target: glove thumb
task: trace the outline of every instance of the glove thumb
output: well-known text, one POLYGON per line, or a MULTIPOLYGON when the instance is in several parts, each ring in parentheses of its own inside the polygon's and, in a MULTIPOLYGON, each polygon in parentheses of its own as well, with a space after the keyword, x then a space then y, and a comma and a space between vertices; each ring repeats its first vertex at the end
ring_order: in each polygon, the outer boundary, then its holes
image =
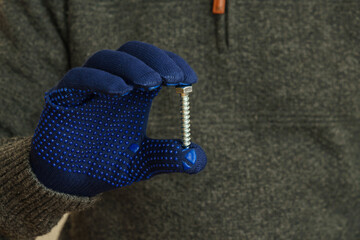
POLYGON ((160 173, 183 172, 190 174, 195 174, 203 170, 207 162, 207 158, 205 153, 199 145, 192 143, 187 149, 183 148, 181 140, 173 139, 168 140, 162 139, 154 139, 146 138, 137 151, 137 153, 133 159, 134 164, 138 164, 141 165, 142 173, 139 172, 143 177, 150 178, 155 175, 160 173))

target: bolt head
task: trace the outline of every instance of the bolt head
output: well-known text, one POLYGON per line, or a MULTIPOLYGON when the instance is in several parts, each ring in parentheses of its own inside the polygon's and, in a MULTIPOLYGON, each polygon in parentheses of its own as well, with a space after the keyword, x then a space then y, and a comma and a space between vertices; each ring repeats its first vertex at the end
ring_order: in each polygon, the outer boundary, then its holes
POLYGON ((186 86, 184 87, 177 87, 176 89, 176 93, 178 93, 182 95, 187 95, 192 92, 192 86, 186 86))

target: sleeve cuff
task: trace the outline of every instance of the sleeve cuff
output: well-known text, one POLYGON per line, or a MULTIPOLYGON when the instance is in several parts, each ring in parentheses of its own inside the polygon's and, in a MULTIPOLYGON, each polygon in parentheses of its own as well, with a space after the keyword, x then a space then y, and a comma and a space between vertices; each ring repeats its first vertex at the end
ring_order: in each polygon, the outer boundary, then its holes
POLYGON ((90 207, 98 198, 81 197, 60 193, 47 188, 38 181, 31 169, 29 158, 31 146, 31 137, 27 138, 18 138, 0 147, 0 232, 11 238, 26 238, 33 237, 47 233, 59 220, 64 213, 74 211, 78 211, 90 207))

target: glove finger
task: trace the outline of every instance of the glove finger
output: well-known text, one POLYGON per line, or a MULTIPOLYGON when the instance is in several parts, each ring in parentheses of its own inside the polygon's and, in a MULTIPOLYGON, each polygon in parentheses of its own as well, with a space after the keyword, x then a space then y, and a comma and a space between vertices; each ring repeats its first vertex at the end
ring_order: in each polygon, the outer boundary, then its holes
POLYGON ((185 60, 176 54, 168 51, 165 51, 168 56, 181 68, 184 74, 184 79, 179 83, 182 85, 191 85, 196 83, 197 81, 197 76, 195 72, 189 65, 185 60))
POLYGON ((135 173, 140 180, 144 178, 148 179, 155 175, 162 173, 181 172, 191 174, 195 174, 203 170, 206 165, 207 161, 205 153, 200 146, 192 143, 188 149, 184 149, 180 140, 159 140, 147 138, 142 142, 141 147, 130 149, 136 151, 137 153, 133 159, 134 164, 142 167, 137 167, 137 172, 135 173))
POLYGON ((143 62, 137 58, 124 52, 117 51, 111 50, 103 50, 96 53, 88 59, 84 65, 84 67, 99 69, 121 77, 130 85, 147 89, 153 89, 161 85, 162 81, 161 76, 150 67, 143 62))
POLYGON ((110 94, 117 94, 124 95, 128 93, 133 90, 133 87, 125 83, 125 81, 120 77, 101 70, 94 69, 90 68, 78 67, 72 69, 64 76, 55 89, 68 88, 79 89, 84 90, 88 90, 110 94))
POLYGON ((119 48, 118 51, 125 52, 139 59, 160 74, 160 75, 164 80, 164 85, 176 85, 184 80, 184 74, 180 67, 162 50, 150 44, 137 41, 128 42, 119 48))

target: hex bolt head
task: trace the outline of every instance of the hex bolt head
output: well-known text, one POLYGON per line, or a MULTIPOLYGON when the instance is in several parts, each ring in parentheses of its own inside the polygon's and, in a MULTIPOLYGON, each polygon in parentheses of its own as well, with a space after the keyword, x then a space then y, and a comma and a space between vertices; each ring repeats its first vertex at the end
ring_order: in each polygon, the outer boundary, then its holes
POLYGON ((176 89, 176 93, 181 94, 181 96, 187 95, 192 92, 192 86, 187 86, 185 87, 177 87, 176 89))

